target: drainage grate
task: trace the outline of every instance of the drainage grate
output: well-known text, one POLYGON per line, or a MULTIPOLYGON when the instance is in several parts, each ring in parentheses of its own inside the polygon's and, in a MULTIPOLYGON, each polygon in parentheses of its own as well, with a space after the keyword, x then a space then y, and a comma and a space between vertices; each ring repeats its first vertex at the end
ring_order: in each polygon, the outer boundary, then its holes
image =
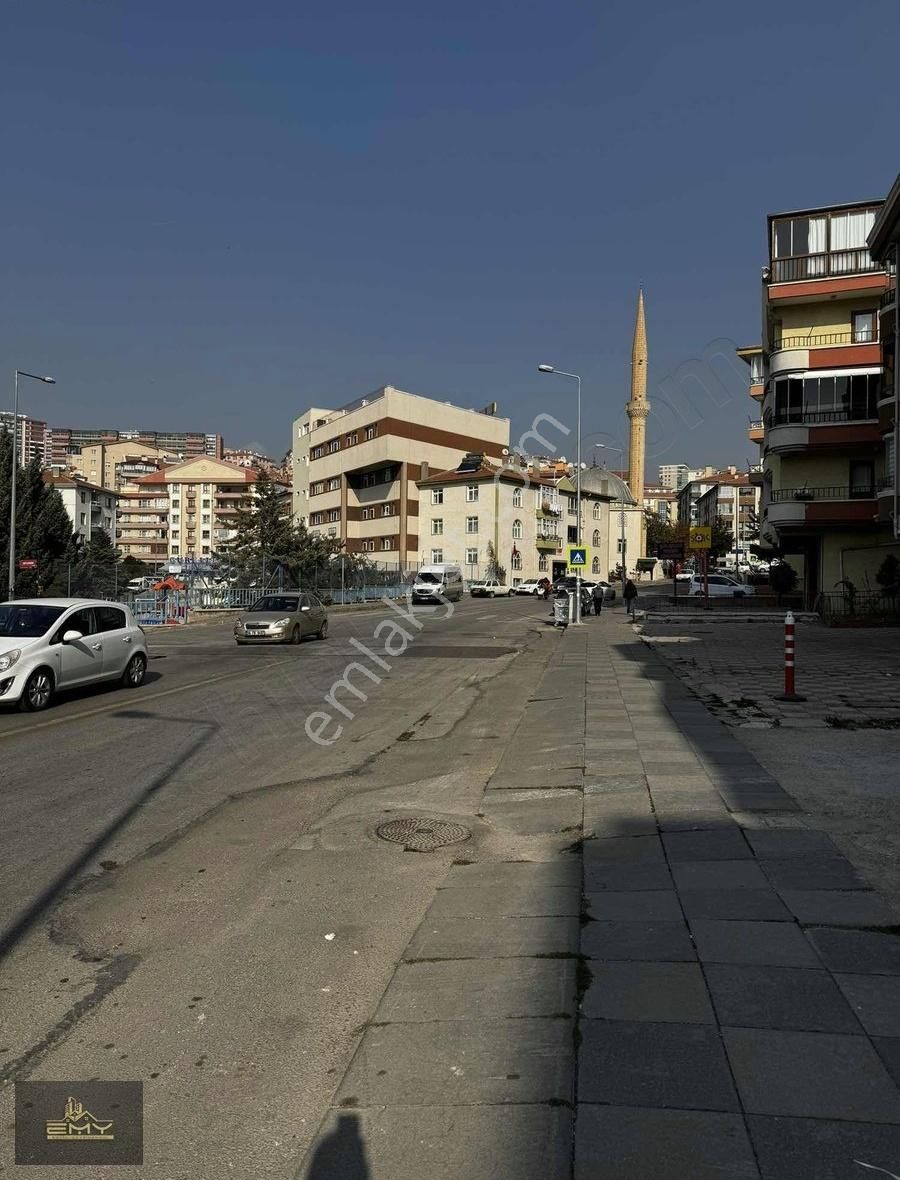
POLYGON ((379 826, 376 831, 378 837, 386 841, 402 844, 406 851, 429 852, 442 847, 467 840, 471 834, 469 830, 460 824, 439 820, 432 820, 420 817, 391 820, 379 826))

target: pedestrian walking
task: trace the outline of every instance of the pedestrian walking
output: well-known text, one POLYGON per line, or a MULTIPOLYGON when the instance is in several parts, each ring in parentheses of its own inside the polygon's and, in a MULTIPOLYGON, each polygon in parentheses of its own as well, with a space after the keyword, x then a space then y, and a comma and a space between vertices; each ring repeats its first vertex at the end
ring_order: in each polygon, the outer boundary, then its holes
POLYGON ((638 591, 636 586, 631 579, 627 579, 624 584, 623 593, 627 614, 634 616, 635 608, 635 602, 638 596, 638 591))
POLYGON ((592 594, 593 604, 595 615, 600 615, 602 608, 604 596, 604 587, 598 583, 593 587, 592 594))

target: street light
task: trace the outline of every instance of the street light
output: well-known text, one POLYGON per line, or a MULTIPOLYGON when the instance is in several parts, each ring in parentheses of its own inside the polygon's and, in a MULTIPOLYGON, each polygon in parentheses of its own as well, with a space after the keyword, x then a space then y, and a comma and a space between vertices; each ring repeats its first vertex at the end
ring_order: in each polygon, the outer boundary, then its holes
MULTIPOLYGON (((623 483, 620 488, 620 506, 619 510, 620 528, 620 560, 622 572, 622 583, 624 588, 626 565, 625 509, 624 490, 623 483)), ((614 450, 624 457, 624 449, 601 443, 594 443, 595 448, 614 450)))
MULTIPOLYGON (((555 374, 574 379, 577 383, 577 428, 576 487, 577 545, 582 546, 581 491, 581 379, 580 375, 560 370, 551 365, 539 364, 538 371, 544 373, 555 374)), ((581 574, 579 568, 576 572, 576 593, 575 624, 579 625, 581 621, 581 574)))
POLYGON ((15 590, 16 540, 15 536, 18 453, 18 387, 19 377, 26 377, 47 384, 56 384, 55 377, 37 375, 15 369, 14 384, 13 433, 11 467, 10 500, 9 551, 8 586, 9 600, 14 598, 15 590))

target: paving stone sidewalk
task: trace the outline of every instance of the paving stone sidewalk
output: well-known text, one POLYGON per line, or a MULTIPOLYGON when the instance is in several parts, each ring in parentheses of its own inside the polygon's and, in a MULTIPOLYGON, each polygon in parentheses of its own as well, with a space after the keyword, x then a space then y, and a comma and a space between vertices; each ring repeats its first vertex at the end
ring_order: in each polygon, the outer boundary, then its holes
POLYGON ((845 1180, 900 1172, 900 921, 823 833, 812 828, 793 800, 614 611, 551 638, 556 650, 483 797, 481 817, 495 836, 451 867, 362 1037, 305 1169, 304 1180, 450 1180, 845 1180))

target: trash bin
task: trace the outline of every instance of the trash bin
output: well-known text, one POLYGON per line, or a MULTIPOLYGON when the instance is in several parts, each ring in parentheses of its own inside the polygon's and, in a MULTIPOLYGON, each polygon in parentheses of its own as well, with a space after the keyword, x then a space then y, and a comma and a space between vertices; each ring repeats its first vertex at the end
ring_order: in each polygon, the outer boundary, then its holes
POLYGON ((553 601, 553 618, 554 626, 566 628, 571 620, 572 599, 568 594, 565 596, 557 596, 553 601))

